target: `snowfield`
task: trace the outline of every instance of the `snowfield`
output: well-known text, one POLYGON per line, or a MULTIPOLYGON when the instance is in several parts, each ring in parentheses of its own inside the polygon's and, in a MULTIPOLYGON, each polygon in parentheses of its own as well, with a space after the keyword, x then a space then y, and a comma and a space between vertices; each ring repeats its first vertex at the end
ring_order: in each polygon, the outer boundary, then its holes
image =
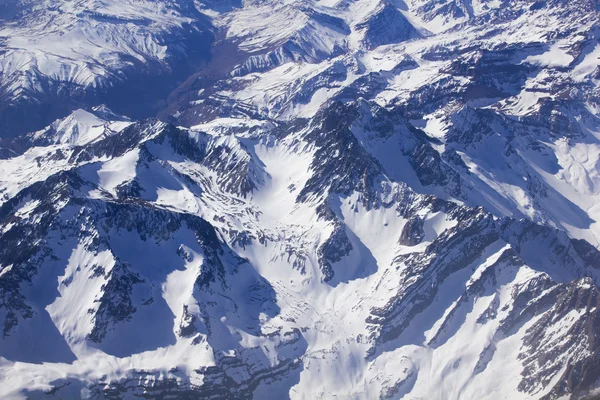
POLYGON ((600 395, 600 346, 595 337, 600 328, 600 84, 597 4, 589 1, 396 1, 392 0, 142 1, 69 1, 56 5, 40 0, 11 5, 0 2, 0 86, 0 260, 0 397, 8 399, 166 399, 252 399, 585 399, 600 395), (107 94, 109 89, 126 103, 158 118, 140 118, 107 94), (35 122, 34 106, 51 111, 35 122))

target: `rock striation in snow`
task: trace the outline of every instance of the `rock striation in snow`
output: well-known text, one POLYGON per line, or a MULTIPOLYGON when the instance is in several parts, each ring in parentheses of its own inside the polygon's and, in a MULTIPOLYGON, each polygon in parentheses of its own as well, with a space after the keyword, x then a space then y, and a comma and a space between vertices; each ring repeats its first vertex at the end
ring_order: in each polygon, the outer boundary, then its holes
POLYGON ((526 399, 593 398, 600 394, 600 313, 600 129, 598 7, 594 1, 397 1, 393 0, 141 1, 67 1, 58 5, 32 0, 14 5, 0 0, 0 89, 4 137, 0 147, 0 398, 91 398, 177 398, 526 399), (139 118, 157 105, 142 105, 153 82, 167 82, 157 118, 139 118), (46 107, 50 98, 57 106, 52 112, 11 135, 35 106, 46 107), (141 98, 135 113, 110 97, 120 92, 141 98))

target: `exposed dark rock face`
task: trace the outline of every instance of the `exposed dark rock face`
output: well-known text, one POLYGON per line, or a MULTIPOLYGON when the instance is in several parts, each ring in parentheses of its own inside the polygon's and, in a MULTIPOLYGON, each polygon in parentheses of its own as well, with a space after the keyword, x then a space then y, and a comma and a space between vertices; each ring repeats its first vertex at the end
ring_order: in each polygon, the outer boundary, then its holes
POLYGON ((381 173, 381 168, 378 162, 367 153, 350 130, 350 125, 358 116, 356 108, 351 105, 346 105, 336 102, 321 112, 307 128, 308 132, 303 138, 316 147, 313 164, 311 164, 312 176, 298 195, 298 201, 305 201, 312 197, 318 197, 331 193, 350 194, 354 189, 365 193, 367 198, 377 175, 381 173))
POLYGON ((323 280, 326 282, 330 281, 335 275, 333 264, 342 261, 344 257, 349 255, 353 248, 343 226, 339 222, 334 225, 334 230, 327 240, 320 246, 317 252, 318 260, 321 271, 323 274, 323 280))
POLYGON ((367 21, 359 24, 357 27, 364 30, 364 40, 366 45, 370 48, 392 43, 397 43, 420 37, 420 35, 407 19, 402 15, 398 9, 388 2, 383 2, 383 6, 367 21))
POLYGON ((407 221, 402 230, 400 235, 399 242, 400 245, 410 246, 414 246, 422 242, 424 236, 423 225, 424 221, 420 218, 416 216, 407 221))
POLYGON ((600 273, 600 173, 599 8, 596 0, 471 2, 464 0, 285 1, 145 0, 98 1, 0 0, 0 259, 0 398, 197 399, 336 398, 529 398, 542 400, 593 398, 600 388, 600 349, 597 341, 600 273))

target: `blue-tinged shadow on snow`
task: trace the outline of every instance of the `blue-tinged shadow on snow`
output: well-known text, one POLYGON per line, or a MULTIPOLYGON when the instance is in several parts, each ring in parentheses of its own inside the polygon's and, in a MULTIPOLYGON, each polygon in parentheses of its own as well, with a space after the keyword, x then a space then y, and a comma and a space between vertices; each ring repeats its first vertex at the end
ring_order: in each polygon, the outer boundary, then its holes
POLYGON ((333 264, 334 276, 331 280, 327 282, 331 286, 335 287, 342 283, 347 283, 354 280, 368 277, 376 272, 378 267, 376 260, 369 248, 363 244, 361 240, 346 226, 344 226, 345 232, 353 248, 347 256, 343 257, 340 261, 333 264))
POLYGON ((0 341, 0 356, 12 361, 41 364, 42 363, 70 363, 75 362, 76 358, 52 321, 48 313, 44 309, 36 311, 36 315, 32 318, 20 323, 12 334, 0 341))

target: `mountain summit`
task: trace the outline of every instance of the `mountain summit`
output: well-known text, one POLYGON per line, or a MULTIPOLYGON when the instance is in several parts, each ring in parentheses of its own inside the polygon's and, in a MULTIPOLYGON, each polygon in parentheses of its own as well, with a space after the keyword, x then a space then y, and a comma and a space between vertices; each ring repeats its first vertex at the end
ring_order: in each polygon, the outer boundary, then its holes
POLYGON ((16 3, 0 0, 0 397, 10 399, 305 399, 591 399, 600 394, 600 273, 600 28, 597 1, 245 0, 63 1, 29 0, 16 3))

